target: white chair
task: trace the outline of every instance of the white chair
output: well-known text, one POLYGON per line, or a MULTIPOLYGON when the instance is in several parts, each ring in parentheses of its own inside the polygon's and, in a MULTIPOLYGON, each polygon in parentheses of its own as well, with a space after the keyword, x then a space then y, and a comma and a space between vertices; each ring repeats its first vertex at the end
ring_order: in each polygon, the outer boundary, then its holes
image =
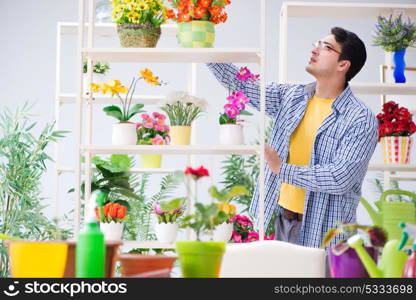
POLYGON ((284 242, 268 240, 269 241, 263 241, 239 244, 228 244, 223 257, 220 275, 220 277, 325 277, 325 273, 326 253, 324 249, 310 248, 284 242))

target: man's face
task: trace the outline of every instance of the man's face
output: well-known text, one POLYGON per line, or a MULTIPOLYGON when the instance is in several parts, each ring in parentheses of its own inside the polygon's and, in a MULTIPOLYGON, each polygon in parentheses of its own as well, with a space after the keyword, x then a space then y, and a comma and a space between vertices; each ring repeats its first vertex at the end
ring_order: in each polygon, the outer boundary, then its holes
POLYGON ((325 78, 334 76, 336 73, 340 71, 340 65, 342 62, 338 61, 341 51, 341 45, 336 42, 334 35, 329 35, 318 41, 319 45, 315 46, 312 50, 310 59, 305 69, 308 72, 316 78, 325 78))

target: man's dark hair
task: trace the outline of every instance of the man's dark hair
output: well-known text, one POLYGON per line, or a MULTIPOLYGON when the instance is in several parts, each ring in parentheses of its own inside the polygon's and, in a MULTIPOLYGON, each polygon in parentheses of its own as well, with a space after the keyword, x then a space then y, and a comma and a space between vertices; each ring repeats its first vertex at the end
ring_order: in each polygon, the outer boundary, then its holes
POLYGON ((361 70, 365 63, 367 56, 365 46, 361 39, 354 33, 339 27, 335 27, 331 29, 331 34, 333 34, 337 43, 341 44, 341 52, 339 60, 348 60, 351 64, 346 74, 346 82, 348 82, 361 70))

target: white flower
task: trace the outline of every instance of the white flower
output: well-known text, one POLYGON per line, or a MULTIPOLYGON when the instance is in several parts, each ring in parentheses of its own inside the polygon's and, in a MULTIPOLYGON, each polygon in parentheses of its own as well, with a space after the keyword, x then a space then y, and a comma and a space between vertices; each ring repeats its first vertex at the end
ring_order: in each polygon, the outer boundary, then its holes
POLYGON ((169 93, 167 97, 165 99, 164 104, 168 104, 172 105, 178 102, 187 103, 193 103, 194 105, 199 107, 202 111, 206 111, 208 104, 204 99, 193 96, 188 93, 184 91, 175 91, 170 93, 169 93))

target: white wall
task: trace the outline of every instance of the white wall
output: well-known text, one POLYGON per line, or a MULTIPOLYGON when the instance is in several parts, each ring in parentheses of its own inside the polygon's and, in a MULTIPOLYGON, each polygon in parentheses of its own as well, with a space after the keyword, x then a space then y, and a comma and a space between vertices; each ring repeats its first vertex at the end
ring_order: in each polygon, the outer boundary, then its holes
MULTIPOLYGON (((54 119, 56 31, 58 21, 77 21, 78 1, 58 0, 0 0, 0 19, 2 23, 0 27, 0 108, 7 106, 13 109, 28 100, 37 103, 34 110, 40 126, 54 119)), ((379 81, 378 65, 384 62, 384 55, 381 49, 371 45, 371 32, 376 20, 343 20, 334 15, 333 19, 320 20, 312 19, 297 19, 289 21, 289 79, 298 81, 313 80, 303 69, 310 55, 311 43, 329 33, 331 27, 340 26, 357 33, 367 45, 368 59, 364 68, 354 81, 379 81)), ((229 17, 227 23, 216 26, 216 47, 259 47, 259 5, 257 1, 249 0, 234 0, 228 9, 229 17)), ((198 143, 207 144, 214 144, 218 142, 217 131, 212 129, 217 123, 217 116, 225 101, 226 92, 213 78, 204 64, 198 66, 198 76, 197 95, 206 98, 210 103, 210 112, 198 121, 199 134, 198 143)), ((172 90, 186 89, 185 66, 178 64, 113 64, 109 76, 128 82, 140 68, 149 67, 162 79, 169 82, 168 86, 157 89, 139 85, 137 91, 144 93, 166 93, 172 90)), ((266 81, 273 81, 277 79, 278 51, 279 12, 282 1, 269 0, 267 14, 268 33, 267 46, 267 57, 268 61, 266 81)), ((76 38, 67 36, 63 39, 62 80, 62 92, 74 92, 76 76, 76 38)), ((103 144, 110 143, 112 119, 104 115, 99 107, 94 110, 94 142, 103 144)), ((203 157, 198 161, 209 168, 213 176, 201 182, 200 191, 221 180, 220 173, 221 160, 225 157, 203 157)), ((73 199, 65 192, 73 186, 73 174, 61 176, 60 206, 65 210, 71 209, 73 199)), ((61 163, 69 166, 73 162, 74 144, 73 133, 60 142, 61 163)), ((72 130, 75 113, 74 108, 69 105, 61 108, 62 116, 62 128, 72 130)), ((52 198, 53 193, 53 169, 51 165, 43 181, 44 197, 52 198)), ((363 190, 363 197, 374 201, 373 188, 374 172, 369 172, 363 190)), ((379 96, 362 95, 361 97, 375 112, 379 112, 379 96)), ((169 167, 185 167, 185 160, 165 158, 164 166, 169 167)), ((255 116, 247 129, 248 140, 254 140, 256 133, 255 116)), ((97 44, 118 47, 118 38, 97 40, 97 44)), ((173 47, 177 45, 175 40, 162 37, 159 47, 173 47)), ((359 222, 370 223, 368 216, 360 207, 358 211, 359 222)), ((414 51, 407 54, 407 63, 413 67, 416 63, 416 56, 414 51)), ((159 176, 154 176, 151 195, 156 192, 159 176)), ((388 1, 366 1, 371 2, 414 3, 414 0, 388 1)), ((377 148, 373 161, 381 162, 380 149, 377 148)), ((414 183, 403 184, 403 188, 415 190, 414 183)), ((409 81, 415 81, 416 73, 407 75, 409 81)), ((207 193, 201 193, 199 200, 209 199, 207 193)), ((254 71, 258 71, 258 67, 249 65, 254 71)), ((407 103, 414 99, 407 97, 407 103)), ((48 149, 53 154, 53 146, 48 149)), ((53 214, 50 208, 47 214, 53 214)), ((399 98, 389 97, 395 101, 399 98)))

